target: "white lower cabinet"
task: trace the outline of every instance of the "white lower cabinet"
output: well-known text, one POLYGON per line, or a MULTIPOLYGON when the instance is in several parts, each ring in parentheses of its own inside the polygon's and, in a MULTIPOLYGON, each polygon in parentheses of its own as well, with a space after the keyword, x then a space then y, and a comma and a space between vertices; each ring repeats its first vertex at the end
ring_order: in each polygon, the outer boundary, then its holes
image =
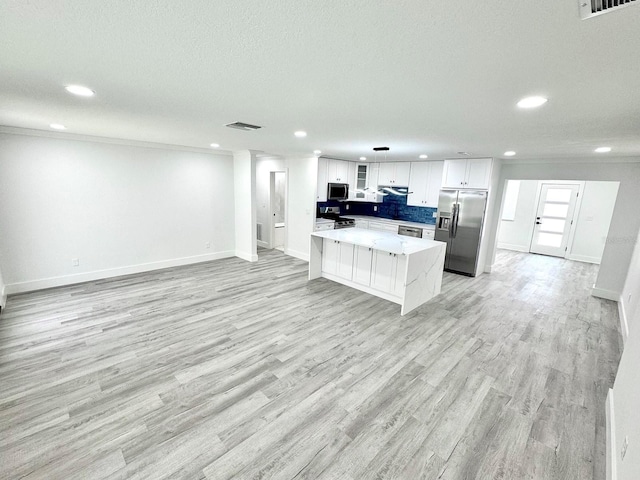
POLYGON ((354 260, 354 245, 329 239, 324 239, 323 244, 322 267, 322 271, 348 280, 352 279, 353 266, 354 260))
POLYGON ((322 272, 337 277, 402 298, 404 294, 404 284, 406 273, 407 256, 376 250, 370 248, 328 239, 323 239, 322 264, 322 272))
POLYGON ((371 271, 373 250, 369 247, 355 246, 353 268, 353 281, 361 285, 369 286, 371 282, 371 271))
POLYGON ((404 289, 404 284, 406 268, 406 256, 375 250, 372 257, 371 278, 371 287, 394 295, 401 296, 404 289))

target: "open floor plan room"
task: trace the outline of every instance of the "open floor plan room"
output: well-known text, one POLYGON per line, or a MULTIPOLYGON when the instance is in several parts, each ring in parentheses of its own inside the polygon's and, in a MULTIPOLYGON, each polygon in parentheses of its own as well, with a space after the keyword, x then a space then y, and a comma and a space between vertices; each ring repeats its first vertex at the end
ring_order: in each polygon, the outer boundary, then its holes
POLYGON ((488 479, 603 479, 605 474, 605 397, 614 380, 622 348, 616 303, 589 295, 597 272, 597 265, 500 250, 492 274, 472 278, 445 273, 441 295, 402 318, 395 304, 323 279, 307 282, 307 263, 273 250, 261 250, 257 264, 233 258, 10 296, 0 324, 0 429, 0 477, 37 479, 160 478, 217 479, 488 479))

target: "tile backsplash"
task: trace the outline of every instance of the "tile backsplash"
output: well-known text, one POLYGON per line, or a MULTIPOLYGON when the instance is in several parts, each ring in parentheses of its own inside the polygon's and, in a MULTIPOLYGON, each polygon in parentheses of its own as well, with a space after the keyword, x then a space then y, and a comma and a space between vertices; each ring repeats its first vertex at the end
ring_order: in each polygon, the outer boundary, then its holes
POLYGON ((352 215, 358 215, 375 216, 383 218, 408 221, 429 224, 435 224, 436 219, 432 214, 437 212, 437 208, 427 207, 417 207, 407 205, 407 196, 389 194, 383 198, 383 203, 353 202, 343 202, 337 201, 317 202, 317 207, 337 206, 341 207, 341 215, 345 216, 352 215), (377 212, 373 210, 377 205, 377 212), (349 205, 348 210, 345 205, 349 205))

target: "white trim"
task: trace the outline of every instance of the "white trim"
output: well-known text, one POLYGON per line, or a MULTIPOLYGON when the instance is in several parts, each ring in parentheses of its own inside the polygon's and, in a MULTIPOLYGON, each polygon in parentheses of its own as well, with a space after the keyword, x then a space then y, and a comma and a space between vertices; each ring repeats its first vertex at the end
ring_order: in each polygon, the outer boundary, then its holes
POLYGON ((498 242, 497 247, 499 249, 503 249, 521 252, 525 253, 529 253, 529 246, 527 245, 520 245, 498 242))
POLYGON ((484 269, 484 273, 486 273, 490 274, 492 271, 492 265, 490 264, 486 264, 484 269))
POLYGON ((581 255, 566 254, 565 259, 566 259, 574 261, 578 261, 588 263, 596 264, 600 265, 601 258, 581 255))
POLYGON ((0 292, 0 309, 3 310, 6 308, 7 297, 6 286, 3 286, 1 291, 0 292))
POLYGON ((614 291, 597 288, 594 283, 592 288, 591 295, 595 297, 601 298, 618 302, 620 298, 620 293, 614 291))
POLYGON ((49 288, 69 285, 108 278, 162 269, 172 267, 181 266, 210 261, 234 256, 233 251, 223 251, 214 253, 179 258, 168 260, 147 263, 109 269, 99 270, 77 274, 34 280, 6 285, 5 289, 7 294, 22 293, 49 288))
POLYGON ((41 130, 4 126, 0 126, 0 133, 29 136, 90 142, 120 145, 137 147, 179 151, 183 152, 187 151, 190 152, 207 154, 215 156, 232 156, 232 152, 204 147, 194 147, 179 145, 175 145, 126 139, 93 136, 64 132, 56 132, 48 130, 41 130))
POLYGON ((305 252, 302 252, 298 251, 288 248, 285 247, 284 253, 287 255, 297 258, 306 262, 309 262, 309 257, 310 259, 309 253, 305 252))
POLYGON ((252 262, 256 262, 258 261, 258 257, 257 253, 255 254, 244 252, 243 252, 236 250, 235 252, 235 256, 246 261, 252 262))
POLYGON ((606 399, 606 480, 617 480, 617 459, 616 454, 617 450, 616 445, 615 426, 614 403, 614 393, 612 389, 609 389, 606 399))
POLYGON ((618 301, 618 309, 620 324, 621 333, 623 338, 623 346, 626 345, 627 340, 629 335, 629 330, 626 312, 626 308, 624 300, 622 294, 618 301))
POLYGON ((258 246, 264 248, 269 249, 271 248, 267 242, 261 240, 257 240, 257 244, 258 246))

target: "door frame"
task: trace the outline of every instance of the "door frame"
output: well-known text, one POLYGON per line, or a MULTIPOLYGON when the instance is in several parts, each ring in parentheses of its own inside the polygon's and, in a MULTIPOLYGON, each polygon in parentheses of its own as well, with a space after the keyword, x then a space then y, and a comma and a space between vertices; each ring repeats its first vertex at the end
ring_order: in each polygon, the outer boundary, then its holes
POLYGON ((268 248, 271 249, 275 248, 275 221, 274 217, 275 213, 275 181, 276 173, 283 173, 285 177, 284 200, 283 198, 285 231, 284 240, 284 251, 287 252, 288 237, 287 233, 288 225, 288 210, 287 206, 288 202, 288 169, 285 168, 280 170, 271 170, 269 174, 269 235, 268 248))
MULTIPOLYGON (((585 185, 585 181, 557 180, 538 180, 537 190, 534 204, 535 206, 531 219, 532 224, 536 221, 537 211, 541 195, 543 184, 562 185, 578 185, 578 197, 576 202, 571 225, 568 234, 568 239, 565 254, 561 257, 556 258, 567 258, 567 255, 571 252, 573 245, 577 223, 575 220, 577 215, 580 211, 585 185)), ((529 245, 530 250, 535 233, 535 228, 532 228, 531 235, 529 245)), ((529 251, 528 253, 535 254, 529 251)))

